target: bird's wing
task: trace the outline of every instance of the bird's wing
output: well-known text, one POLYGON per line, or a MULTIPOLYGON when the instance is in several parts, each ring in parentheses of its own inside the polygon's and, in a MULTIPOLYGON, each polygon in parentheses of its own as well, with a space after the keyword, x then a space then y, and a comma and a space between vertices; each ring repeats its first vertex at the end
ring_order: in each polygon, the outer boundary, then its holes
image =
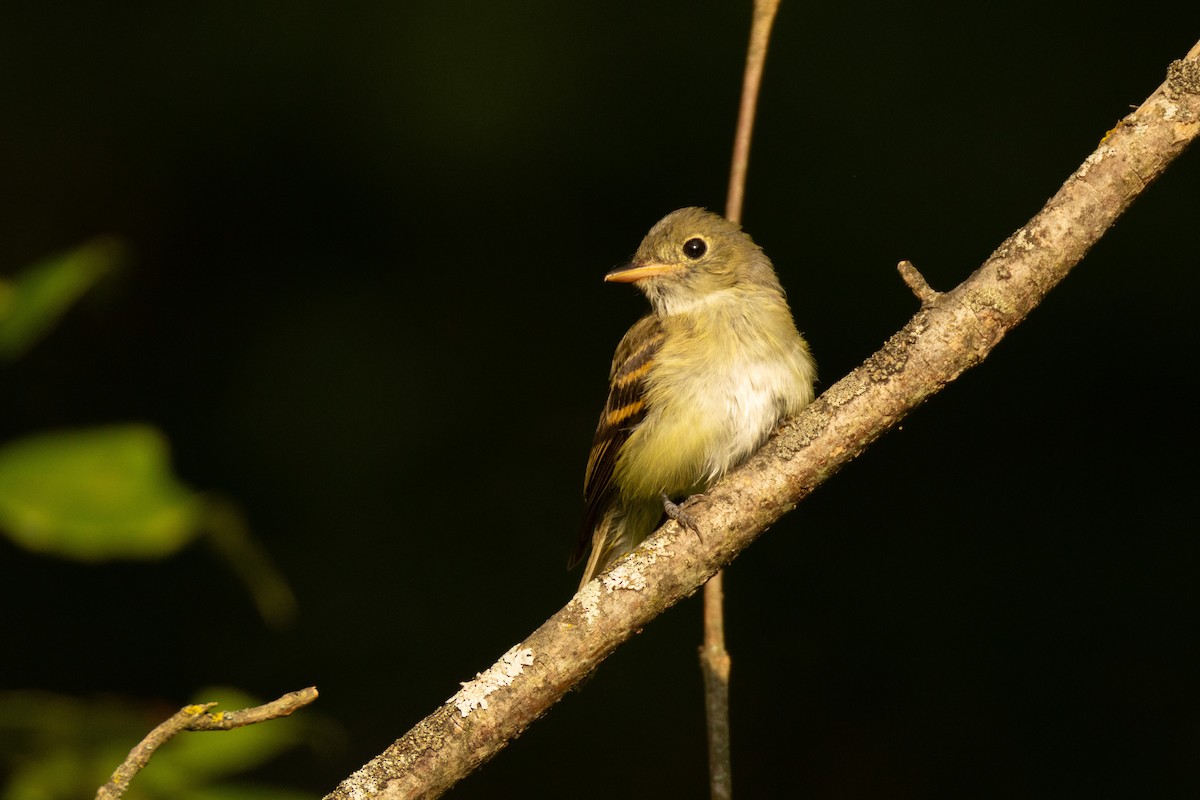
POLYGON ((595 434, 586 469, 584 484, 585 515, 578 540, 569 560, 569 569, 578 563, 588 551, 596 525, 611 502, 614 491, 613 476, 616 461, 622 446, 646 414, 645 399, 646 377, 661 346, 663 334, 660 320, 655 315, 648 315, 635 324, 625 335, 618 346, 611 366, 609 394, 595 434))

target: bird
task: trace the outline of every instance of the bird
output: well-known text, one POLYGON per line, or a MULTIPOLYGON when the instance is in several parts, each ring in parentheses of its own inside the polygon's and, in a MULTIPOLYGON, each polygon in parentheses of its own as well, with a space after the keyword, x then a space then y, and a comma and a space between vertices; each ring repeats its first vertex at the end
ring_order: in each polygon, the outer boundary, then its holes
POLYGON ((646 538, 666 516, 697 529, 680 503, 701 492, 760 448, 782 419, 801 411, 813 398, 817 370, 809 346, 797 328, 771 260, 737 223, 702 208, 688 207, 669 213, 649 230, 630 261, 607 272, 605 282, 632 283, 647 299, 652 309, 629 329, 616 348, 609 374, 609 391, 587 460, 584 482, 585 517, 567 566, 570 570, 587 556, 580 589, 646 538))

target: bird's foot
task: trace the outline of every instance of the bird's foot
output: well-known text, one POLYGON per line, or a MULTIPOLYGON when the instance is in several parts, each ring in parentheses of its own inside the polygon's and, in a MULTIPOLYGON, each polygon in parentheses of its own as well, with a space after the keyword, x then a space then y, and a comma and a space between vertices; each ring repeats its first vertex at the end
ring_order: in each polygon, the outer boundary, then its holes
POLYGON ((664 511, 669 518, 678 522, 681 526, 695 534, 699 540, 703 541, 703 537, 699 525, 691 515, 678 504, 674 502, 664 493, 660 493, 660 499, 662 503, 664 511))

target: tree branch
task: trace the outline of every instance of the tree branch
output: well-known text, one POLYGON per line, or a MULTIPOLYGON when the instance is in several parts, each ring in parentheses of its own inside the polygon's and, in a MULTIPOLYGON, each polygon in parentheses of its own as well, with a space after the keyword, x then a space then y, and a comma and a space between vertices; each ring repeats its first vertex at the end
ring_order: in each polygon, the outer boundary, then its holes
POLYGON ((228 730, 286 716, 316 700, 318 693, 314 686, 284 695, 266 704, 230 712, 210 712, 217 702, 188 705, 156 727, 131 751, 125 760, 114 772, 107 783, 100 787, 95 800, 116 800, 123 796, 134 776, 145 767, 156 750, 180 732, 186 730, 199 731, 228 730))
POLYGON ((369 797, 389 798, 436 797, 492 756, 537 719, 626 639, 671 605, 688 596, 786 512, 929 397, 977 363, 1055 287, 1132 202, 1200 132, 1200 47, 1197 43, 1186 59, 1172 63, 1165 83, 1137 110, 1120 122, 1031 221, 1012 235, 961 286, 942 294, 925 293, 918 313, 878 351, 793 419, 754 457, 689 505, 689 511, 708 533, 701 542, 670 522, 607 573, 583 588, 568 604, 493 666, 328 795, 327 800, 369 797))

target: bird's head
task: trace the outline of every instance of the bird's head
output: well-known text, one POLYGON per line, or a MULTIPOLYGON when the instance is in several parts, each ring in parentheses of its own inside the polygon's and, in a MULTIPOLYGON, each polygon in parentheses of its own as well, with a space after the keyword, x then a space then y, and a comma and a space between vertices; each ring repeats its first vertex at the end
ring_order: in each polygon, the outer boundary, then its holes
POLYGON ((610 282, 632 282, 644 293, 659 314, 680 313, 734 289, 766 289, 781 292, 772 266, 762 250, 733 222, 700 208, 685 208, 673 212, 658 222, 644 238, 631 261, 610 271, 604 278, 610 282))

